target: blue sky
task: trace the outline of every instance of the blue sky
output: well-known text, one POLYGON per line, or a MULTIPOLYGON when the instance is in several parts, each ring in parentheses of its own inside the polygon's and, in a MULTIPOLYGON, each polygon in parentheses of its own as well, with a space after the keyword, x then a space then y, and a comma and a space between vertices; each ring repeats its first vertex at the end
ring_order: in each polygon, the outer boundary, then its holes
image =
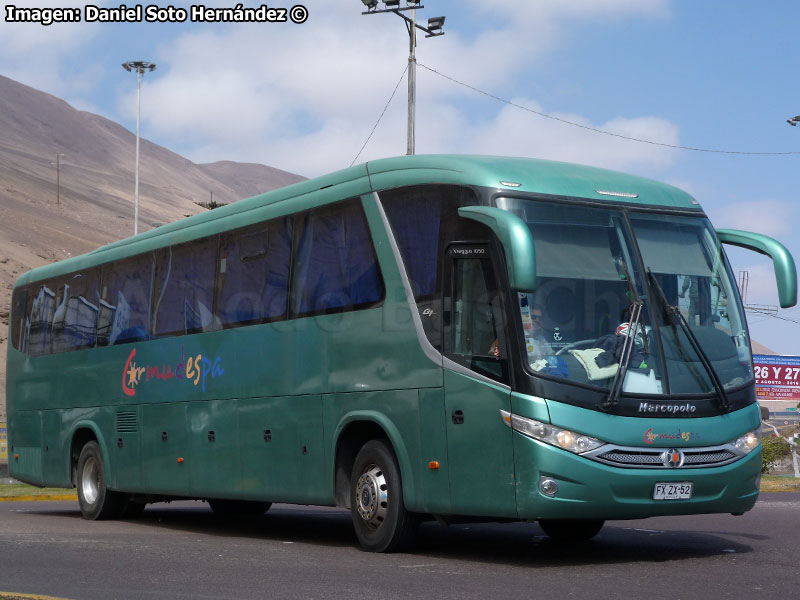
MULTIPOLYGON (((800 113, 796 3, 785 0, 756 3, 739 0, 504 0, 427 0, 419 19, 446 14, 445 37, 418 40, 418 62, 453 78, 532 109, 595 128, 667 144, 741 152, 798 152, 784 156, 691 152, 626 141, 558 123, 493 100, 419 67, 417 152, 461 152, 528 156, 584 163, 638 174, 674 184, 695 195, 717 226, 753 230, 777 237, 800 259, 800 211, 796 197, 800 172, 800 127, 790 127, 785 120, 800 113)), ((135 77, 121 69, 122 61, 142 59, 158 63, 158 69, 144 78, 141 135, 201 163, 226 159, 265 164, 309 176, 348 166, 357 154, 405 69, 408 38, 402 21, 392 14, 363 16, 360 0, 303 0, 310 16, 306 23, 240 24, 11 24, 0 21, 0 73, 63 98, 78 108, 99 113, 135 129, 135 77)), ((405 153, 405 87, 403 83, 359 161, 405 153)), ((800 310, 779 311, 781 319, 749 315, 752 336, 779 353, 800 353, 800 310)), ((774 278, 768 259, 740 251, 730 252, 734 270, 750 272, 749 303, 777 305, 774 278)), ((48 4, 19 2, 17 6, 85 6, 54 1, 48 4)), ((206 6, 234 6, 234 2, 205 2, 206 6)), ((290 8, 293 2, 274 2, 269 6, 290 8)))

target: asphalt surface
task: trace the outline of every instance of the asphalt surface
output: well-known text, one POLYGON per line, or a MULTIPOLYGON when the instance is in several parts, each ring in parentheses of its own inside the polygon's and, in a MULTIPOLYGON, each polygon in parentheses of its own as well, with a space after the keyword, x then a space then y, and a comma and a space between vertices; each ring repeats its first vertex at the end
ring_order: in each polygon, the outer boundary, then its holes
POLYGON ((534 524, 489 524, 442 527, 435 523, 424 524, 413 552, 379 556, 359 550, 347 512, 336 509, 277 505, 263 517, 237 523, 220 522, 203 503, 182 502, 149 506, 141 518, 131 521, 88 522, 81 519, 75 502, 0 502, 0 590, 84 600, 134 599, 369 598, 577 598, 718 599, 723 598, 800 599, 800 493, 764 493, 754 510, 743 516, 713 515, 609 522, 596 539, 577 548, 553 545, 534 524))

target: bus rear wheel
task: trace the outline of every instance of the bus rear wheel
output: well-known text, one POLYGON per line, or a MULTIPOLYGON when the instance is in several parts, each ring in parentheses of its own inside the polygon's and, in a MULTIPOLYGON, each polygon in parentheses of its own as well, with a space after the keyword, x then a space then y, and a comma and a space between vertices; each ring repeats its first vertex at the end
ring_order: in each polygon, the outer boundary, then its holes
POLYGON ((394 453, 389 443, 384 440, 371 440, 363 446, 356 457, 351 477, 350 495, 351 515, 358 540, 363 549, 372 552, 390 552, 403 549, 409 544, 416 528, 417 522, 414 516, 405 509, 400 473, 394 453))
POLYGON ((605 521, 600 519, 539 519, 539 525, 544 531, 553 541, 560 542, 580 542, 587 541, 599 533, 603 526, 605 521))
POLYGON ((107 489, 103 460, 99 445, 94 441, 89 441, 82 447, 77 466, 77 491, 80 509, 83 518, 89 520, 96 520, 111 519, 120 517, 125 508, 127 499, 124 494, 107 489))

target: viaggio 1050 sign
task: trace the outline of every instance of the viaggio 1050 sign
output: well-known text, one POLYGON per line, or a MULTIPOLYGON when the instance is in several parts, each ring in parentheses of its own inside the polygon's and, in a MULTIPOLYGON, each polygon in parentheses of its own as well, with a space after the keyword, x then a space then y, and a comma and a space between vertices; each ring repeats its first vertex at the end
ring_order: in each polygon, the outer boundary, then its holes
POLYGON ((758 401, 763 402, 773 411, 797 412, 797 403, 800 403, 800 356, 766 355, 757 354, 753 355, 758 401))

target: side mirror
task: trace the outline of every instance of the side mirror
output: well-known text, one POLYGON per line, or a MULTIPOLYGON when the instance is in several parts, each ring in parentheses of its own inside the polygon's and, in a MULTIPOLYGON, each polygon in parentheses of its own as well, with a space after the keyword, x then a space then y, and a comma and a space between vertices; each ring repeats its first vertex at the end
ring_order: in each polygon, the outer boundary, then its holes
POLYGON ((779 302, 782 309, 797 305, 797 275, 795 263, 789 251, 777 240, 765 235, 737 230, 721 229, 715 231, 721 243, 737 246, 769 256, 773 262, 779 295, 779 302))
POLYGON ((477 221, 490 228, 500 240, 504 250, 508 266, 508 275, 511 289, 520 292, 531 292, 535 290, 536 284, 536 268, 534 238, 527 224, 514 214, 500 208, 479 206, 470 206, 457 209, 461 217, 477 221))

